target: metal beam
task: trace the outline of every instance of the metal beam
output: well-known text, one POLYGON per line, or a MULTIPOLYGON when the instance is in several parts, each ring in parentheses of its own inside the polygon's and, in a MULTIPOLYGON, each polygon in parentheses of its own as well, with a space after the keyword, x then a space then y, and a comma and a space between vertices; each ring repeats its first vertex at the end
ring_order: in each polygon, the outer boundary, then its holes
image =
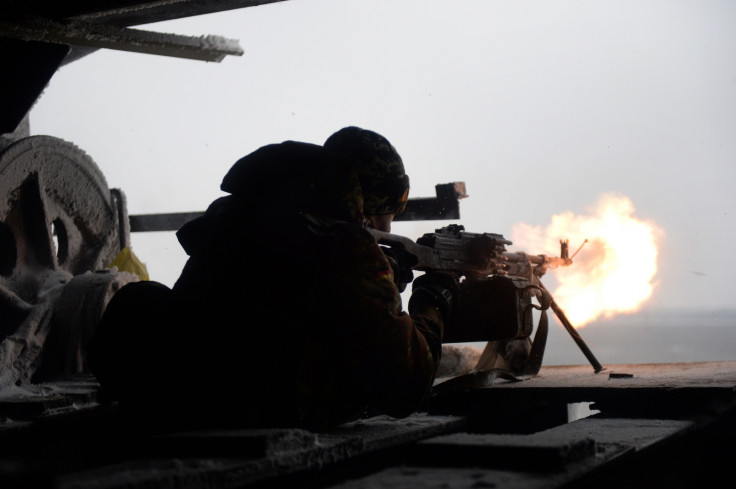
POLYGON ((38 17, 23 16, 18 19, 0 21, 0 37, 22 40, 110 49, 191 59, 204 61, 219 62, 227 55, 241 56, 243 52, 238 41, 212 35, 195 37, 153 32, 80 21, 60 22, 38 17))
POLYGON ((66 17, 71 20, 75 20, 121 26, 139 25, 232 10, 285 1, 286 0, 159 0, 147 2, 107 2, 107 8, 99 8, 102 2, 93 5, 84 13, 75 13, 66 17), (110 7, 111 3, 126 3, 130 4, 117 7, 110 7))
MULTIPOLYGON (((459 199, 467 197, 464 181, 444 184, 438 184, 435 188, 437 196, 432 198, 414 198, 408 199, 405 211, 395 217, 395 221, 442 220, 448 220, 459 219, 459 199)), ((176 231, 189 221, 203 215, 203 211, 196 212, 129 215, 130 232, 176 231)))
POLYGON ((405 210, 394 218, 395 221, 436 220, 455 220, 460 218, 459 203, 459 199, 467 198, 465 182, 455 182, 451 183, 435 185, 436 197, 430 198, 415 198, 409 199, 405 210))

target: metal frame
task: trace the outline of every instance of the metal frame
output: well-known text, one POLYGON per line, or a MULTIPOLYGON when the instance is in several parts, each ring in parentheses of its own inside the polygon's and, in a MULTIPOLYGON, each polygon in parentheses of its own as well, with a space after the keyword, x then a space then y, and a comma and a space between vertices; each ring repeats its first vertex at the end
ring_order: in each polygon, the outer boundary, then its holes
MULTIPOLYGON (((434 220, 446 220, 459 219, 460 215, 459 208, 459 199, 467 197, 464 181, 435 185, 436 197, 408 199, 405 211, 395 217, 395 221, 434 220)), ((176 231, 187 222, 202 215, 203 211, 190 212, 129 215, 130 232, 176 231)))

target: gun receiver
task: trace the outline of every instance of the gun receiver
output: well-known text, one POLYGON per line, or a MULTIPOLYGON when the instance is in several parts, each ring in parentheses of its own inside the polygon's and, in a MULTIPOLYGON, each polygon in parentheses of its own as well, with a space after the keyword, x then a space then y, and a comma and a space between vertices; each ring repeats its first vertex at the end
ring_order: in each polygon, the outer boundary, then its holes
POLYGON ((561 241, 561 257, 555 257, 541 254, 532 255, 522 252, 508 252, 505 246, 514 244, 500 234, 490 233, 471 233, 465 231, 464 226, 453 224, 424 235, 415 242, 406 237, 380 231, 373 229, 369 229, 378 243, 400 249, 416 257, 417 261, 413 268, 420 271, 442 271, 471 279, 497 275, 523 277, 531 280, 530 273, 537 277, 543 276, 549 268, 572 265, 572 261, 568 255, 568 241, 561 241))

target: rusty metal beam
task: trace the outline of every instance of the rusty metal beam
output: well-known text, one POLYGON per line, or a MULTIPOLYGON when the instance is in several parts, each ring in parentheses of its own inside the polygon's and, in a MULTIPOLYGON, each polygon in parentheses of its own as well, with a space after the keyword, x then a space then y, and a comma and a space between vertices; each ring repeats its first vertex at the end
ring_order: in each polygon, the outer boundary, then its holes
POLYGON ((23 16, 17 19, 0 21, 0 37, 22 40, 110 49, 191 59, 204 61, 219 62, 227 55, 241 56, 243 52, 238 41, 212 35, 195 37, 153 32, 87 22, 59 22, 39 17, 23 16))

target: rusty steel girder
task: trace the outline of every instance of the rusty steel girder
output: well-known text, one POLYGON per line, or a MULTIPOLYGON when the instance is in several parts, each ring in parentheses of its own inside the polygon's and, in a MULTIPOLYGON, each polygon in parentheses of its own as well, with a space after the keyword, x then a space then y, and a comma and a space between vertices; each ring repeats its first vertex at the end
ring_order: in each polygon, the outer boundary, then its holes
POLYGON ((28 386, 38 379, 61 377, 83 371, 84 346, 111 297, 122 285, 138 279, 135 275, 105 268, 130 241, 124 194, 119 190, 110 190, 102 173, 92 159, 73 144, 51 136, 31 136, 12 143, 0 152, 0 393, 16 386, 28 386))

